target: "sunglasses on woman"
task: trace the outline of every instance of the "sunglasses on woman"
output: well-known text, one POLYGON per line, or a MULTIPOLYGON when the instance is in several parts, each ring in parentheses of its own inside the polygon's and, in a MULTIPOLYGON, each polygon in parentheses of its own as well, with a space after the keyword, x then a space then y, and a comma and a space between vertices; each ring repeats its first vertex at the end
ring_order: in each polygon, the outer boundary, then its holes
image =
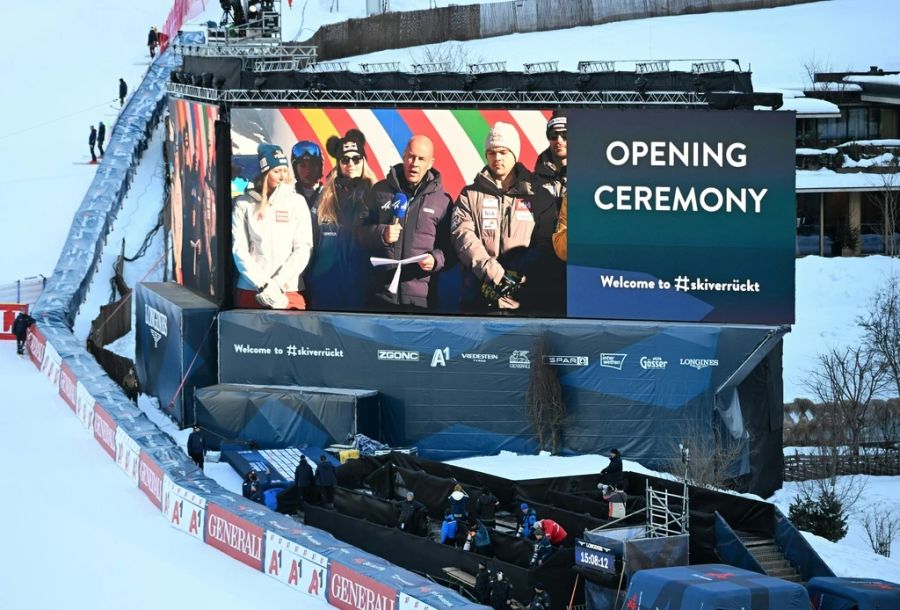
POLYGON ((348 165, 352 164, 355 165, 360 163, 363 157, 359 155, 355 155, 353 156, 344 156, 340 158, 340 163, 344 165, 348 165))
POLYGON ((567 141, 567 131, 551 131, 546 133, 548 141, 552 141, 558 139, 556 138, 560 138, 564 141, 567 141))

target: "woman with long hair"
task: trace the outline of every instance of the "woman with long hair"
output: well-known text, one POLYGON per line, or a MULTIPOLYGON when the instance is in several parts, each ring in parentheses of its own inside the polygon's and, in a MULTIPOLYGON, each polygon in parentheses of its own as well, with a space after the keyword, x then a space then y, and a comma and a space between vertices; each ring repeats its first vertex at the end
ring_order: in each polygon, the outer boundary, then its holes
POLYGON ((336 161, 334 168, 327 176, 317 202, 314 222, 317 232, 315 261, 307 277, 311 309, 364 310, 374 270, 369 261, 370 242, 381 239, 374 221, 373 188, 378 179, 366 160, 365 137, 359 130, 351 129, 342 137, 332 136, 326 143, 326 150, 336 161))
POLYGON ((304 287, 301 275, 309 262, 313 246, 311 217, 305 200, 295 192, 287 159, 279 145, 259 144, 258 151, 260 172, 246 192, 235 200, 232 216, 233 255, 238 275, 235 306, 242 308, 306 309, 305 300, 301 292, 304 287))

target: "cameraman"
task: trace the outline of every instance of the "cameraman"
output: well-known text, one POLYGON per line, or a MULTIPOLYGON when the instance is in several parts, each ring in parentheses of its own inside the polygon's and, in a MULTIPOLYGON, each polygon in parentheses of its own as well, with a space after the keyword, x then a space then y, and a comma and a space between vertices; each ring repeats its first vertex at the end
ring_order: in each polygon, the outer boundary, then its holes
POLYGON ((490 130, 484 144, 488 163, 462 191, 454 208, 451 223, 451 236, 464 271, 461 301, 462 312, 477 313, 492 309, 528 311, 528 303, 522 303, 517 298, 518 290, 526 279, 532 234, 536 225, 531 203, 534 196, 531 184, 532 175, 518 160, 520 153, 520 137, 516 127, 505 122, 496 122, 490 130))

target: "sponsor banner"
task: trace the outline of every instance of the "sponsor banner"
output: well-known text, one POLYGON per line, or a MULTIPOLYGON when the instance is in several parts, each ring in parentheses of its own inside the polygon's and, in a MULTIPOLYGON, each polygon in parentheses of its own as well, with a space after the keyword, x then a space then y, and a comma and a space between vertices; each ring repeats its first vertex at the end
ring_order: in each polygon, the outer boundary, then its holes
POLYGON ((568 207, 567 313, 569 317, 726 323, 783 324, 794 321, 795 211, 795 117, 790 113, 743 111, 722 112, 657 110, 602 110, 580 109, 569 112, 568 207))
POLYGON ((668 365, 668 360, 663 359, 661 356, 641 356, 639 362, 641 368, 645 370, 665 370, 668 365))
POLYGON ((26 343, 27 352, 34 365, 40 369, 44 356, 46 342, 46 338, 36 325, 29 327, 26 343))
POLYGON ((79 380, 76 386, 76 415, 87 431, 93 431, 93 420, 96 402, 93 397, 79 380))
POLYGON ((54 387, 58 387, 60 370, 62 362, 62 358, 50 342, 44 342, 43 357, 40 366, 41 373, 48 378, 54 387))
POLYGON ((12 333, 12 327, 16 317, 21 312, 27 312, 28 308, 28 304, 12 304, 0 303, 0 340, 15 340, 15 337, 12 333))
POLYGON ((116 439, 117 425, 113 418, 97 403, 94 408, 93 425, 94 438, 115 461, 116 457, 116 439))
POLYGON ((373 579, 358 573, 338 562, 332 561, 329 566, 328 579, 328 604, 346 610, 396 610, 397 592, 392 588, 373 579))
POLYGON ((211 502, 208 506, 206 524, 204 531, 205 542, 233 558, 257 570, 262 571, 263 567, 262 555, 263 551, 264 531, 262 527, 251 523, 231 513, 224 508, 211 502))
POLYGON ((171 526, 202 541, 204 533, 204 522, 207 504, 206 499, 194 493, 175 483, 169 476, 165 475, 163 479, 162 513, 171 526))
POLYGON ((569 366, 584 367, 590 365, 590 360, 588 356, 560 355, 546 355, 542 357, 544 363, 554 366, 569 366))
POLYGON ((627 354, 617 353, 601 353, 600 358, 600 367, 610 368, 621 371, 623 367, 627 354))
POLYGON ((414 362, 419 361, 419 352, 406 350, 394 350, 382 349, 377 351, 377 359, 387 361, 414 362))
POLYGON ((59 394, 70 408, 77 413, 77 391, 78 383, 74 374, 66 362, 62 362, 59 379, 59 394))
POLYGON ((133 439, 120 427, 118 427, 115 434, 116 452, 116 462, 133 481, 135 485, 139 485, 139 467, 141 448, 139 444, 133 439))
POLYGON ((158 509, 162 510, 163 502, 163 488, 164 472, 157 462, 146 452, 140 452, 138 472, 138 486, 158 509))
MULTIPOLYGON (((433 606, 401 592, 399 599, 400 601, 399 610, 439 610, 433 606)), ((453 607, 451 605, 447 607, 453 607)))
POLYGON ((266 565, 265 570, 268 575, 298 591, 316 598, 322 601, 326 601, 327 584, 326 580, 328 561, 326 557, 287 539, 269 530, 266 534, 265 552, 266 556, 266 565))

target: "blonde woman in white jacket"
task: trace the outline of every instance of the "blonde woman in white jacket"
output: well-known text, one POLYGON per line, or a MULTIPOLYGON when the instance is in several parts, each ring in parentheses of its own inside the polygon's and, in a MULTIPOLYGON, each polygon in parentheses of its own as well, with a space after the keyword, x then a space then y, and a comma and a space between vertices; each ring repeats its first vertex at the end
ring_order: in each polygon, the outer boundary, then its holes
POLYGON ((313 246, 311 217, 305 199, 293 189, 288 161, 279 145, 259 144, 258 151, 260 173, 246 193, 235 200, 232 215, 232 251, 238 275, 235 306, 241 308, 306 309, 305 300, 301 292, 304 288, 301 275, 309 262, 313 246))

